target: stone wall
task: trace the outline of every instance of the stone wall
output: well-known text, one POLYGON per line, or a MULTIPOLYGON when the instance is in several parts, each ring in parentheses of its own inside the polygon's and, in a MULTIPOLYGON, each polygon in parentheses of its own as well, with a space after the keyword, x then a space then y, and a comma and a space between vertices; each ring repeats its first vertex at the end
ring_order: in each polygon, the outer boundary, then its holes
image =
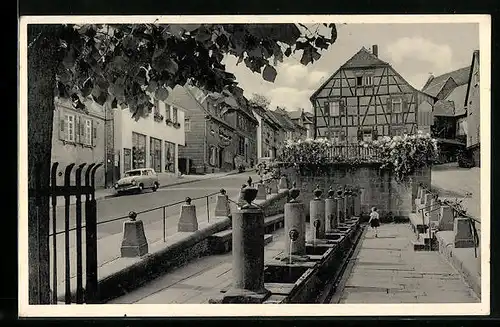
POLYGON ((264 212, 264 216, 267 217, 273 216, 284 212, 284 205, 288 202, 288 198, 289 190, 284 190, 276 194, 272 194, 268 195, 266 200, 259 201, 255 201, 255 203, 262 207, 264 212))
POLYGON ((412 210, 416 196, 418 185, 421 182, 430 186, 430 168, 424 169, 411 177, 411 183, 405 184, 398 184, 393 176, 392 171, 380 169, 380 165, 374 164, 368 164, 354 168, 348 165, 336 164, 332 164, 329 170, 320 174, 313 174, 293 168, 286 168, 281 170, 287 177, 289 182, 295 181, 301 192, 299 199, 305 203, 306 207, 306 215, 309 216, 309 202, 313 197, 313 192, 317 185, 323 190, 323 198, 325 198, 327 192, 330 187, 336 189, 345 185, 354 185, 358 186, 362 189, 361 198, 361 211, 363 216, 369 214, 370 208, 376 206, 382 218, 386 217, 390 212, 394 218, 407 218, 412 210))

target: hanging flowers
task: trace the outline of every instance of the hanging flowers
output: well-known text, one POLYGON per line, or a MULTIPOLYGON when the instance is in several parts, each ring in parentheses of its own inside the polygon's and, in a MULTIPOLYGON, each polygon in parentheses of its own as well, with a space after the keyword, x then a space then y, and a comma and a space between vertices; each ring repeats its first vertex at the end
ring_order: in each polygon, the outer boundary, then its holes
POLYGON ((353 145, 339 145, 327 139, 310 139, 294 141, 288 140, 284 145, 278 160, 286 165, 295 166, 301 168, 306 167, 315 171, 321 171, 325 166, 333 164, 346 164, 354 167, 369 163, 379 163, 381 167, 392 170, 397 181, 404 181, 417 170, 434 163, 438 156, 438 148, 437 141, 430 136, 419 131, 417 134, 390 137, 385 136, 373 141, 363 141, 353 145))

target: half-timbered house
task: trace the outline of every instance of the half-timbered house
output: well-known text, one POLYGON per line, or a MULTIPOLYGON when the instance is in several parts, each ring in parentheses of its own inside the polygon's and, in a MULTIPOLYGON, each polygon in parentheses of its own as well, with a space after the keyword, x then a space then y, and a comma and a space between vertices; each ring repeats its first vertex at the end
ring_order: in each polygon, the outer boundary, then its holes
POLYGON ((361 140, 369 140, 376 139, 380 136, 389 136, 415 133, 419 130, 428 133, 432 124, 432 108, 436 98, 414 88, 388 63, 378 58, 378 47, 374 45, 371 52, 364 47, 346 62, 310 97, 314 110, 314 138, 325 137, 341 143, 357 143, 361 140))

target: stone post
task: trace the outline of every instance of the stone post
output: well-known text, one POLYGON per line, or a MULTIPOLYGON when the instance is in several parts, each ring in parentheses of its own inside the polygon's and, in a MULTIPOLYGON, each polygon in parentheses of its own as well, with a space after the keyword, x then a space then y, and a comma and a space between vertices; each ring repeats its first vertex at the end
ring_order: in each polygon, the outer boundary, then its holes
POLYGON ((430 223, 434 225, 436 228, 439 223, 439 220, 440 206, 435 198, 430 199, 429 218, 430 223))
POLYGON ((291 199, 290 202, 285 204, 284 209, 285 233, 289 237, 284 241, 285 245, 285 252, 282 261, 286 261, 290 263, 297 261, 307 261, 308 257, 306 255, 306 238, 305 209, 305 205, 297 200, 297 199, 300 194, 300 190, 296 188, 296 184, 295 181, 289 195, 291 199), (291 258, 291 262, 289 262, 291 258))
POLYGON ((121 245, 121 257, 137 257, 142 256, 148 253, 148 245, 147 240, 145 236, 143 222, 140 220, 136 220, 137 213, 132 210, 129 214, 130 221, 124 222, 123 227, 123 239, 121 245))
POLYGON ((230 206, 228 197, 225 189, 221 189, 220 192, 221 194, 217 195, 215 210, 215 216, 218 217, 228 217, 230 214, 230 206))
POLYGON ((279 190, 283 190, 288 189, 287 179, 286 176, 283 175, 280 179, 280 181, 278 187, 279 190))
POLYGON ((324 239, 325 235, 325 202, 321 198, 322 192, 319 188, 319 184, 314 191, 315 198, 310 201, 310 210, 311 232, 311 236, 315 239, 324 239))
POLYGON ((333 197, 335 196, 335 192, 331 187, 328 191, 328 196, 325 200, 325 232, 328 233, 332 232, 338 227, 337 214, 337 200, 333 197))
POLYGON ((233 278, 233 286, 224 296, 222 303, 262 303, 269 297, 270 293, 264 286, 264 215, 262 209, 252 204, 252 201, 256 199, 257 190, 251 186, 251 178, 248 186, 242 190, 243 196, 246 203, 236 210, 233 214, 232 250, 233 264, 232 270, 233 278))
POLYGON ((361 214, 361 196, 358 192, 354 198, 354 216, 359 218, 361 214))
POLYGON ((469 218, 459 217, 454 220, 454 225, 453 229, 454 233, 454 248, 469 248, 474 247, 474 242, 473 233, 470 225, 469 218))
POLYGON ((441 231, 453 231, 454 225, 453 212, 453 210, 450 206, 442 205, 440 209, 440 215, 439 219, 438 228, 441 231))
POLYGON ((245 201, 244 200, 243 196, 244 194, 244 190, 247 186, 247 184, 243 184, 241 187, 237 203, 239 204, 237 205, 243 205, 245 201))
POLYGON ((186 204, 182 205, 178 225, 178 232, 194 232, 198 230, 198 224, 196 212, 196 206, 191 203, 191 198, 187 197, 186 200, 186 204))
POLYGON ((262 180, 261 179, 257 185, 257 193, 256 200, 266 200, 266 196, 267 196, 266 192, 266 188, 262 180))
POLYGON ((336 198, 335 198, 337 202, 337 219, 338 223, 343 223, 345 222, 344 211, 344 200, 342 194, 343 193, 342 190, 338 190, 337 193, 336 198))
POLYGON ((270 194, 274 194, 278 193, 278 184, 277 180, 273 179, 270 182, 270 194))

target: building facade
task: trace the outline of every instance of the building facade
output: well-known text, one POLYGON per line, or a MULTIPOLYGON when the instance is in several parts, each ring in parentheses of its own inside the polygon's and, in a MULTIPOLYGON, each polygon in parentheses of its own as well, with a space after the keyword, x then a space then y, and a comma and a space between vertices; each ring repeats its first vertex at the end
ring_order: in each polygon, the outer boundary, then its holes
POLYGON ((279 134, 281 127, 273 121, 266 109, 259 106, 252 106, 253 113, 258 122, 256 142, 257 142, 257 158, 258 162, 271 160, 275 159, 277 154, 279 134))
MULTIPOLYGON (((51 159, 53 163, 58 161, 59 165, 57 176, 57 181, 58 185, 63 185, 64 181, 64 170, 66 166, 72 163, 80 164, 85 163, 89 164, 94 163, 105 163, 106 159, 105 144, 106 144, 105 133, 105 127, 106 113, 104 107, 90 101, 84 103, 85 109, 75 108, 70 100, 56 97, 53 124, 52 149, 51 159)), ((95 186, 101 188, 105 186, 105 169, 98 169, 96 172, 95 186)), ((71 183, 74 183, 74 174, 71 174, 71 183)))
POLYGON ((235 169, 235 158, 238 154, 239 139, 231 120, 221 109, 216 103, 209 98, 206 93, 196 87, 187 85, 183 89, 184 91, 179 93, 177 99, 185 104, 186 112, 185 120, 186 128, 186 145, 180 148, 180 158, 181 172, 187 174, 209 173, 223 171, 230 171, 235 169))
POLYGON ((433 123, 431 129, 431 133, 438 141, 440 149, 440 162, 452 162, 457 160, 457 155, 460 151, 465 149, 466 135, 467 135, 466 112, 464 104, 467 91, 467 82, 470 70, 470 67, 466 67, 435 77, 431 75, 422 89, 422 91, 435 97, 436 99, 433 110, 433 123))
POLYGON ((293 122, 297 125, 305 128, 305 134, 300 136, 302 137, 309 138, 313 138, 314 136, 314 131, 313 116, 310 112, 305 112, 303 108, 298 110, 288 112, 288 115, 293 122))
POLYGON ((138 168, 152 168, 158 173, 165 173, 174 175, 178 173, 178 149, 185 144, 184 127, 184 115, 185 109, 173 102, 176 93, 172 91, 165 102, 153 100, 154 104, 153 112, 146 117, 136 120, 128 109, 123 109, 119 108, 114 110, 114 133, 115 163, 121 176, 125 171, 138 168))
POLYGON ((378 58, 378 47, 374 45, 371 52, 364 47, 337 70, 310 98, 314 109, 314 138, 325 137, 341 143, 357 143, 362 140, 372 140, 382 136, 390 136, 415 133, 419 130, 429 133, 432 122, 432 109, 435 99, 431 96, 414 88, 396 71, 387 63, 378 58))
POLYGON ((466 95, 464 103, 466 109, 467 115, 466 121, 467 131, 466 147, 472 152, 475 166, 480 166, 480 71, 479 50, 475 50, 473 54, 470 72, 468 79, 466 95))

